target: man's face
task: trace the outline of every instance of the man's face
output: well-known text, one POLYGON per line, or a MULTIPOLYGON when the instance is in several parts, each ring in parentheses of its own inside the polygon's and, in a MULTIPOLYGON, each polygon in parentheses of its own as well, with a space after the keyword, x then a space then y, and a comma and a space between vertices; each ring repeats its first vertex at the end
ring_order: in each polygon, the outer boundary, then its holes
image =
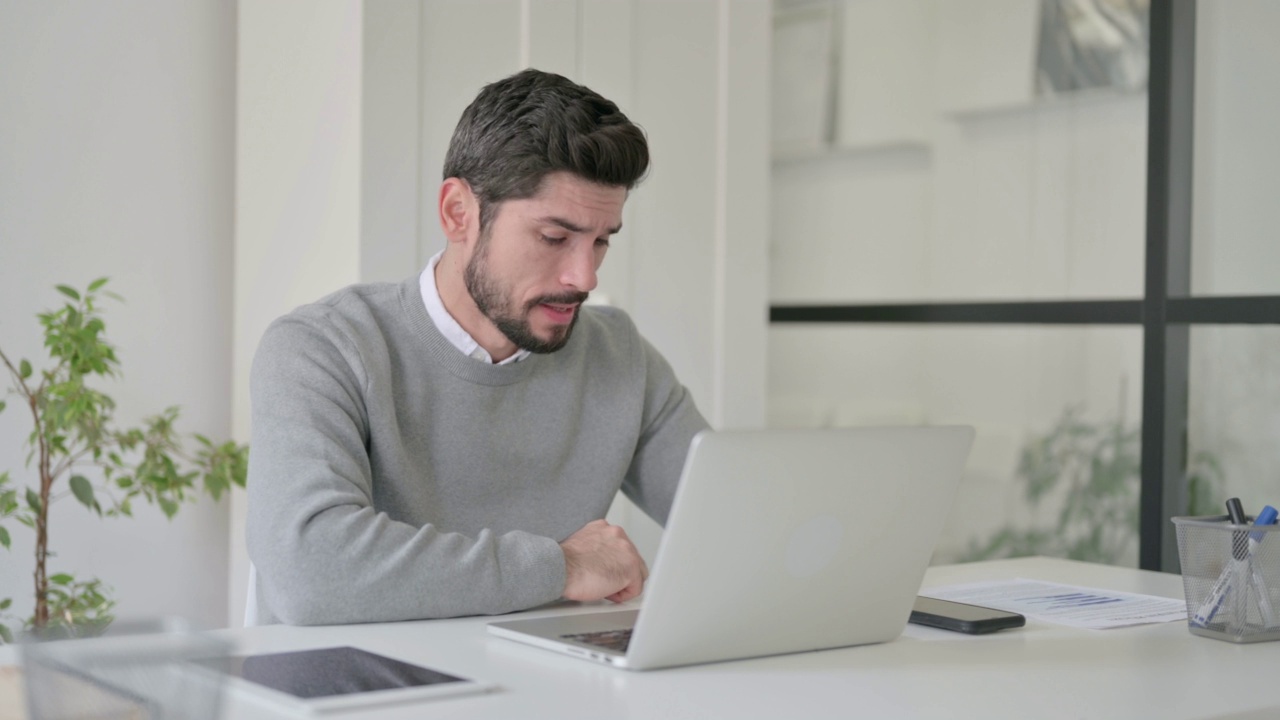
POLYGON ((596 273, 608 249, 610 236, 620 230, 622 209, 627 195, 627 188, 599 185, 562 171, 547 176, 535 197, 502 202, 488 227, 482 232, 464 272, 465 286, 479 310, 516 346, 539 354, 560 350, 569 340, 581 304, 597 284, 596 273))

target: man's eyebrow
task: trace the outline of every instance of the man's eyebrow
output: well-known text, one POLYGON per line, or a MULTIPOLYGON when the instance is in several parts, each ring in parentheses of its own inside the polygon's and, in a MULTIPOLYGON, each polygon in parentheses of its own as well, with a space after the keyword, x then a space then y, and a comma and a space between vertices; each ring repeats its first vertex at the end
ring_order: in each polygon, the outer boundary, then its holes
MULTIPOLYGON (((583 233, 588 232, 588 229, 580 226, 568 220, 562 218, 551 216, 540 218, 536 222, 548 224, 553 224, 575 233, 583 233)), ((618 233, 623 226, 620 222, 617 226, 609 229, 604 233, 607 235, 612 235, 618 233)))

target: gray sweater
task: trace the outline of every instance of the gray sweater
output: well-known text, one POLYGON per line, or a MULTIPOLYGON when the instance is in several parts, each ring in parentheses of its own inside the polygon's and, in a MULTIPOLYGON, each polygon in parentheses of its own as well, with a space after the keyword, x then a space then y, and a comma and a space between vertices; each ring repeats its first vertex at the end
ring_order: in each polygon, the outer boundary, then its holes
POLYGON ((690 440, 707 425, 669 366, 620 309, 585 307, 569 343, 559 352, 500 367, 466 357, 439 333, 425 310, 415 276, 399 284, 354 285, 278 319, 267 329, 256 354, 251 374, 252 423, 248 486, 247 544, 256 572, 256 599, 260 623, 315 624, 388 621, 509 612, 557 600, 565 584, 564 558, 558 543, 590 521, 604 516, 619 488, 657 522, 666 520, 690 440))

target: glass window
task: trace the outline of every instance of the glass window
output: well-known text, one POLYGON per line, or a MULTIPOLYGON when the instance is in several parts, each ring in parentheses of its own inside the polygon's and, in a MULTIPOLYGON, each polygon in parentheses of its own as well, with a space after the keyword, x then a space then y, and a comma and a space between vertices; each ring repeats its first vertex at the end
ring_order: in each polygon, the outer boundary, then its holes
POLYGON ((1280 24, 1280 4, 1269 0, 1237 0, 1233 2, 1197 2, 1192 289, 1195 294, 1240 295, 1277 294, 1280 290, 1280 242, 1276 241, 1278 187, 1275 168, 1280 167, 1280 137, 1275 128, 1280 109, 1280 48, 1275 39, 1280 24))
POLYGON ((1252 515, 1267 503, 1280 508, 1280 360, 1280 326, 1196 326, 1190 330, 1190 366, 1188 405, 1188 470, 1191 514, 1222 514, 1226 497, 1239 496, 1252 515))
POLYGON ((1140 328, 875 326, 773 325, 770 330, 769 423, 775 427, 810 427, 882 424, 968 424, 976 427, 977 435, 954 510, 934 556, 935 564, 1039 553, 1136 567, 1140 439, 1142 341, 1140 328))
MULTIPOLYGON (((1120 11, 1068 17, 1055 2, 1003 3, 1001 12, 975 11, 970 4, 905 1, 889 3, 837 2, 836 82, 828 83, 815 73, 774 76, 835 94, 824 107, 835 108, 831 137, 819 149, 797 154, 775 144, 772 201, 771 301, 778 304, 1135 298, 1143 296, 1146 200, 1147 58, 1145 38, 1146 5, 1137 2, 1120 11), (1077 27, 1102 22, 1106 28, 1077 27)), ((788 68, 787 45, 779 45, 773 61, 788 68)), ((784 103, 788 87, 776 88, 774 99, 784 103)))

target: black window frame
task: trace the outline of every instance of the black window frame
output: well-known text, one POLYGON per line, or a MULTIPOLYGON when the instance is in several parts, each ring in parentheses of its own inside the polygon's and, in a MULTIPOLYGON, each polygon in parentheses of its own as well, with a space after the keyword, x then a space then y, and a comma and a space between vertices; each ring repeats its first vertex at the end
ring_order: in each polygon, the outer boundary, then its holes
POLYGON ((1145 285, 1142 299, 957 303, 818 305, 771 305, 769 323, 869 323, 932 324, 1119 325, 1141 326, 1143 334, 1143 395, 1139 517, 1139 568, 1178 572, 1177 545, 1170 518, 1187 513, 1187 429, 1190 327, 1196 325, 1280 324, 1280 295, 1192 297, 1190 284, 1193 171, 1196 0, 1155 0, 1151 3, 1146 220, 1145 285))

